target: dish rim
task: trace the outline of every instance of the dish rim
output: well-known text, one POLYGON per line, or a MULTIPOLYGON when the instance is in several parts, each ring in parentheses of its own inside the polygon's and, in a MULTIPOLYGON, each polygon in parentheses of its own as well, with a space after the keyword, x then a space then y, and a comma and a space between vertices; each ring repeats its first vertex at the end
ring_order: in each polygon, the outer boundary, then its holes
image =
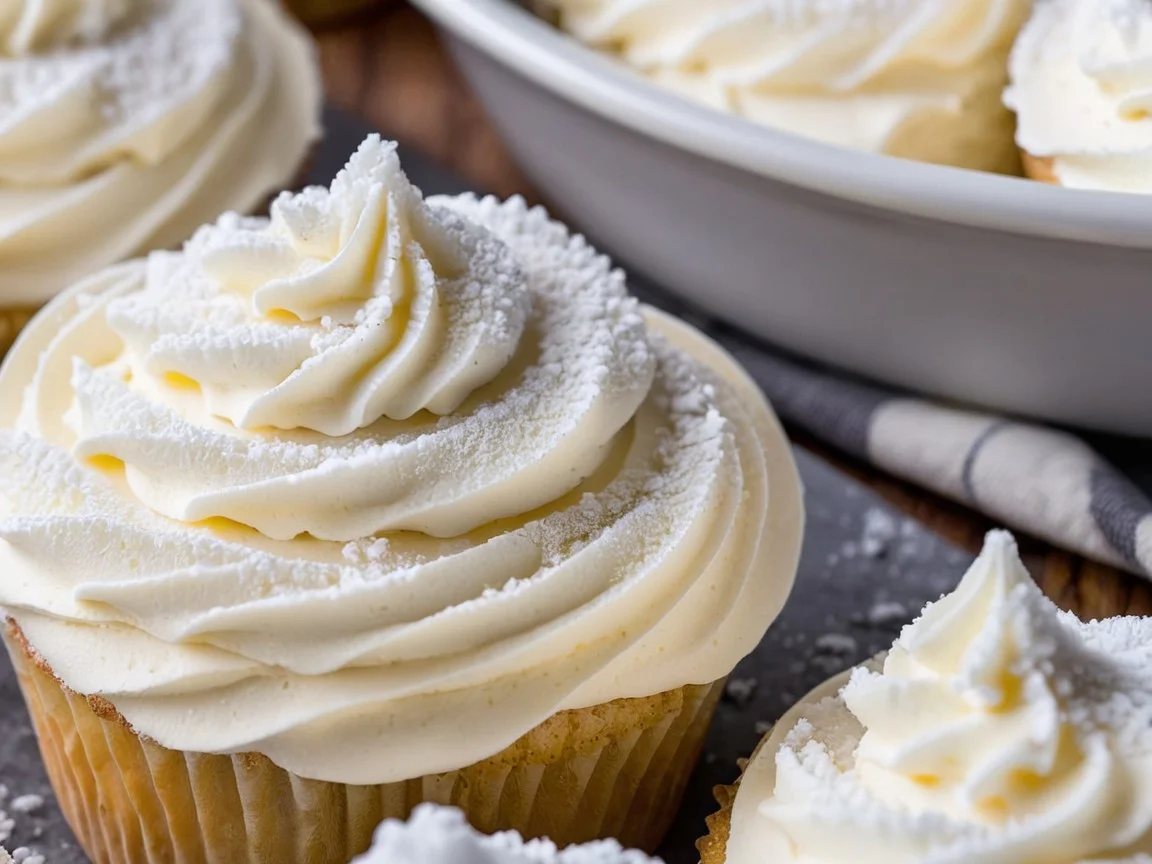
POLYGON ((839 198, 902 213, 965 226, 1037 237, 1143 249, 1152 248, 1152 196, 1102 191, 1068 189, 1020 178, 923 163, 846 149, 755 124, 690 101, 650 83, 611 57, 577 42, 516 3, 505 0, 413 0, 434 22, 534 83, 588 111, 637 133, 723 165, 839 198))

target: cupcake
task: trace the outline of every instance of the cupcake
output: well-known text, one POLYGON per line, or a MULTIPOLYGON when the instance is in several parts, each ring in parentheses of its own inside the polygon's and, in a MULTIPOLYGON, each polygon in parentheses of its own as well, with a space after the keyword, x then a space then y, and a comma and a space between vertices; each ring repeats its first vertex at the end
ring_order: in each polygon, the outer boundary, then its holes
POLYGON ((471 828, 458 810, 426 804, 417 808, 409 821, 387 820, 377 830, 371 850, 361 858, 357 858, 355 864, 661 864, 641 853, 625 850, 614 840, 571 846, 560 852, 552 842, 545 840, 524 841, 518 834, 510 832, 491 836, 482 835, 471 828))
POLYGON ((1145 862, 1152 851, 1152 628, 1146 618, 1120 618, 1084 623, 1055 607, 1028 578, 1010 534, 994 531, 956 592, 931 605, 901 635, 888 655, 824 684, 786 715, 748 763, 738 789, 725 791, 726 810, 711 820, 712 834, 701 843, 703 864, 729 864, 805 862, 868 864, 987 864, 1086 864, 1090 861, 1145 862))
POLYGON ((691 3, 661 0, 538 0, 566 30, 587 44, 613 52, 653 82, 689 98, 767 126, 841 146, 920 161, 999 172, 1019 173, 1019 159, 1013 143, 1011 116, 1002 103, 1008 53, 1032 0, 899 0, 840 0, 834 3, 811 0, 701 0, 691 3))
POLYGON ((0 202, 0 342, 5 347, 34 310, 66 286, 124 258, 155 248, 176 247, 204 222, 227 210, 249 211, 265 206, 270 195, 294 180, 318 135, 321 94, 317 62, 309 39, 272 0, 104 0, 89 2, 13 0, 0 9, 0 202))
POLYGON ((345 862, 368 846, 374 826, 425 801, 458 805, 477 829, 549 836, 560 845, 612 835, 636 848, 655 848, 675 811, 727 674, 758 642, 790 593, 803 521, 796 469, 781 429, 757 388, 726 354, 693 329, 628 298, 623 275, 586 243, 519 199, 423 198, 402 173, 394 146, 368 138, 331 186, 278 197, 267 220, 228 215, 197 233, 180 252, 162 252, 97 273, 57 298, 25 330, 0 372, 0 605, 8 610, 7 638, 51 777, 72 826, 94 860, 124 863, 182 860, 345 862))
POLYGON ((1017 139, 1028 175, 1037 180, 1073 188, 1143 193, 1152 193, 1152 65, 1152 6, 1141 0, 1050 0, 1037 4, 1033 16, 1022 31, 1011 58, 1011 83, 1005 95, 1005 102, 1018 116, 1017 139))

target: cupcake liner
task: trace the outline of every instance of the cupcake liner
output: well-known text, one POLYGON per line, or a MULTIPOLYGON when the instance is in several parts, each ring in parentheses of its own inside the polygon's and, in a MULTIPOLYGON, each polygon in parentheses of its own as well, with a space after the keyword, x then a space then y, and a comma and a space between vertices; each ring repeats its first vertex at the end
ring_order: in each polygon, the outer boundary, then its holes
POLYGON ((20 309, 0 309, 0 358, 11 347, 20 332, 37 311, 32 308, 22 308, 20 309))
POLYGON ((733 808, 739 786, 739 783, 731 786, 718 786, 714 788, 713 793, 720 808, 717 812, 706 818, 706 823, 709 833, 698 840, 696 845, 702 864, 725 864, 728 839, 730 835, 733 808))
POLYGON ((674 817, 723 688, 723 681, 557 714, 494 757, 461 770, 375 786, 357 786, 308 780, 289 773, 258 754, 218 755, 172 751, 136 734, 107 701, 77 694, 62 686, 11 621, 4 637, 26 700, 52 785, 76 837, 95 864, 158 864, 162 862, 274 862, 278 864, 344 864, 369 847, 374 829, 384 818, 406 818, 418 803, 433 802, 458 806, 481 831, 516 830, 528 837, 549 836, 559 845, 615 836, 625 845, 652 851, 663 838, 674 817))

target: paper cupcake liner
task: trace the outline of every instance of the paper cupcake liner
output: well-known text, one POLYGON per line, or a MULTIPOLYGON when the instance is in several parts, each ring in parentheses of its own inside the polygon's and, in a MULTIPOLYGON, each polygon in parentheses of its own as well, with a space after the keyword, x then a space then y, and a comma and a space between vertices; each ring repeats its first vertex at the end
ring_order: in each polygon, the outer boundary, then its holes
POLYGON ((21 331, 35 313, 35 309, 29 308, 27 309, 0 309, 0 357, 9 350, 21 331))
POLYGON ((215 755, 172 751, 136 734, 106 701, 66 690, 11 623, 4 636, 34 725, 52 786, 81 845, 96 864, 155 864, 173 862, 344 864, 368 848, 375 828, 385 817, 405 818, 422 801, 458 806, 481 831, 516 830, 529 837, 549 836, 561 846, 609 836, 650 852, 661 842, 674 817, 724 685, 722 681, 555 715, 496 756, 461 770, 375 786, 357 786, 301 779, 257 754, 215 755))
POLYGON ((708 817, 706 821, 709 833, 697 841, 697 849, 700 855, 701 864, 725 864, 727 845, 730 834, 733 807, 738 789, 738 784, 731 786, 716 786, 713 791, 720 808, 718 812, 708 817))

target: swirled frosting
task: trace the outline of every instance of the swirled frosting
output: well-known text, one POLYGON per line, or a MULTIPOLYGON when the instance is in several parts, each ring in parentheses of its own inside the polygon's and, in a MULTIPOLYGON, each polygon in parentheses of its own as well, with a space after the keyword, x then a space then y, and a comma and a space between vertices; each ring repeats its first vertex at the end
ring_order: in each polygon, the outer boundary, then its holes
POLYGON ((618 51, 623 59, 652 80, 685 95, 759 123, 847 147, 930 162, 999 171, 1016 170, 1010 116, 1001 103, 1007 54, 1032 0, 641 0, 543 0, 543 5, 557 9, 561 26, 591 45, 618 51))
POLYGON ((393 146, 369 138, 332 185, 278 198, 268 220, 225 216, 175 253, 160 253, 101 273, 64 295, 31 324, 0 372, 0 406, 20 404, 0 442, 0 600, 66 685, 108 699, 137 730, 176 750, 262 753, 302 776, 351 783, 387 782, 463 767, 500 751, 553 713, 719 679, 755 645, 788 594, 797 556, 801 516, 795 471, 780 431, 760 393, 727 357, 699 334, 628 299, 622 275, 583 241, 522 202, 424 197, 404 178, 393 146))
POLYGON ((7 55, 19 56, 61 45, 97 42, 126 17, 131 7, 132 0, 13 0, 0 8, 0 44, 7 55))
POLYGON ((377 829, 371 850, 353 864, 661 864, 656 860, 636 851, 623 850, 614 840, 570 846, 561 851, 548 840, 525 841, 514 832, 485 836, 471 828, 459 810, 426 804, 416 809, 407 823, 388 819, 377 829))
POLYGON ((21 0, 0 9, 0 306, 35 306, 71 282, 141 250, 173 246, 185 240, 200 224, 226 210, 249 210, 262 205, 271 192, 291 182, 318 132, 320 86, 313 50, 305 35, 272 0, 21 0))
POLYGON ((885 658, 828 684, 795 708, 758 752, 742 782, 733 818, 728 864, 868 862, 955 864, 1051 864, 1132 859, 1152 850, 1152 629, 1145 619, 1123 618, 1085 624, 1054 606, 1029 579, 1009 534, 995 531, 956 592, 927 607, 919 620, 908 626, 885 658))
POLYGON ((1011 84, 1004 99, 1018 114, 1017 140, 1021 148, 1032 156, 1051 161, 1051 171, 1062 185, 1077 188, 1152 193, 1152 6, 1142 0, 1051 0, 1038 4, 1032 18, 1022 32, 1011 59, 1011 84))

